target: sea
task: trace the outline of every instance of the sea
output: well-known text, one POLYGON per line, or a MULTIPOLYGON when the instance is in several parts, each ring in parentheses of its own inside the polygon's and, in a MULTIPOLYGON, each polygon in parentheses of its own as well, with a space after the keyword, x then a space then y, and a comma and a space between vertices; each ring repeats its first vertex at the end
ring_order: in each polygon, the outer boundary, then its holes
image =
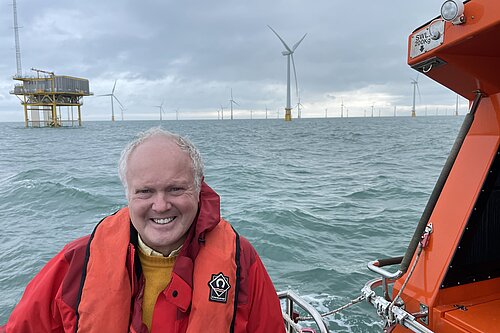
MULTIPOLYGON (((391 117, 295 119, 289 123, 279 119, 239 120, 120 121, 114 122, 84 122, 81 128, 24 128, 24 123, 0 123, 0 324, 5 323, 28 283, 37 273, 67 242, 91 232, 98 221, 127 204, 123 189, 117 174, 117 161, 124 146, 139 132, 157 126, 190 138, 201 151, 205 164, 205 181, 220 194, 222 215, 254 246, 262 259, 277 290, 291 290, 305 298, 322 313, 339 307, 358 297, 365 283, 376 276, 365 267, 372 260, 403 255, 461 125, 464 116, 431 116, 425 117, 391 117)), ((375 311, 367 302, 361 302, 325 319, 331 332, 382 332, 382 324, 375 311)))

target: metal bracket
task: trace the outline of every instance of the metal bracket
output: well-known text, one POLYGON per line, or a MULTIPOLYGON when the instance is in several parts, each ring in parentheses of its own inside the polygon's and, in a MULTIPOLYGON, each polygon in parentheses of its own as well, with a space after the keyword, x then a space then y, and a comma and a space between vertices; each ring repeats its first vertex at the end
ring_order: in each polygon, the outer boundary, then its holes
POLYGON ((415 314, 415 318, 416 316, 420 321, 426 325, 430 324, 429 323, 429 310, 427 305, 421 303, 420 306, 420 312, 419 314, 415 314))

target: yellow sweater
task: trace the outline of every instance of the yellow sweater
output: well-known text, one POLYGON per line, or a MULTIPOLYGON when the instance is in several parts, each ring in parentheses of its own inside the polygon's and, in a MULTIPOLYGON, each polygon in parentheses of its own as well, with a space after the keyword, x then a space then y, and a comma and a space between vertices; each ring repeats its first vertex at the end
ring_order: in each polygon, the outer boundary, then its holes
POLYGON ((154 256, 146 254, 140 246, 139 248, 139 256, 145 280, 144 294, 142 306, 143 313, 142 315, 143 321, 150 331, 152 322, 154 308, 158 295, 164 290, 171 279, 171 274, 177 256, 172 257, 154 256))

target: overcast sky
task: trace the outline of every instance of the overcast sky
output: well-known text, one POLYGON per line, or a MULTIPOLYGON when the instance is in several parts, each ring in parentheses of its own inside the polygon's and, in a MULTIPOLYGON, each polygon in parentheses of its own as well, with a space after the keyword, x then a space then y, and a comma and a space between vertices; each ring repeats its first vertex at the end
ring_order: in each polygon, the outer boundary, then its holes
MULTIPOLYGON (((265 118, 266 106, 270 117, 282 116, 286 101, 286 57, 282 56, 283 46, 267 25, 272 26, 291 47, 307 32, 307 36, 294 53, 304 117, 323 117, 327 108, 329 116, 340 116, 342 99, 349 116, 364 116, 365 109, 369 115, 374 104, 375 115, 393 115, 395 105, 399 116, 410 115, 413 90, 410 80, 418 74, 406 64, 407 38, 413 30, 438 15, 442 0, 366 0, 356 1, 324 0, 180 1, 131 1, 17 0, 18 17, 23 74, 32 74, 31 67, 88 79, 94 96, 84 97, 83 120, 109 120, 111 116, 110 98, 96 96, 109 93, 117 79, 115 94, 125 107, 124 119, 158 119, 158 106, 163 100, 166 113, 163 119, 174 119, 178 109, 180 119, 217 119, 222 104, 227 119, 231 88, 236 102, 234 113, 236 119, 250 118, 251 109, 254 118, 265 118)), ((2 0, 0 12, 0 121, 24 121, 22 108, 16 96, 9 94, 15 83, 12 78, 16 71, 12 0, 2 0)), ((428 114, 450 114, 454 111, 456 95, 420 74, 419 81, 421 97, 417 99, 417 114, 423 115, 427 106, 428 114)), ((296 105, 295 87, 292 86, 292 105, 296 105)), ((465 113, 465 100, 461 100, 461 113, 465 113)), ((119 109, 115 104, 115 111, 119 120, 119 109)))

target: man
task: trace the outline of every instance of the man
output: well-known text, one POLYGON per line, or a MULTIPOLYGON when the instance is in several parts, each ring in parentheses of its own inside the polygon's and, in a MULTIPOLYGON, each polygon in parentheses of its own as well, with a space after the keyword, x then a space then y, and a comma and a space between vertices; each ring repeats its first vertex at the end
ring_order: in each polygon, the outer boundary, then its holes
POLYGON ((198 150, 186 139, 155 127, 143 133, 123 150, 119 164, 119 174, 126 191, 129 206, 102 220, 90 235, 70 243, 44 267, 28 285, 22 299, 12 313, 6 325, 0 328, 0 333, 37 332, 132 332, 136 333, 157 332, 285 332, 279 301, 271 281, 258 255, 248 241, 236 233, 227 222, 220 218, 219 196, 203 180, 203 164, 198 150))

